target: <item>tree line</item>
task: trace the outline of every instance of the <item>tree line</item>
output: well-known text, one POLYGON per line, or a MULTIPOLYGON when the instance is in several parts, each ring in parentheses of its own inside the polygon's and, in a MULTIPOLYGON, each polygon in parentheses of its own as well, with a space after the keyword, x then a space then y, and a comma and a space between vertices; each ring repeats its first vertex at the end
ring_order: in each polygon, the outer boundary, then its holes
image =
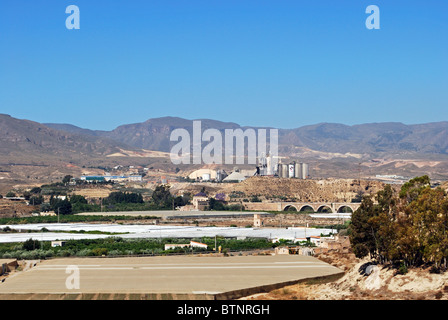
POLYGON ((185 243, 189 243, 190 239, 167 238, 157 239, 126 239, 118 237, 107 237, 109 238, 96 239, 67 240, 63 247, 52 247, 50 241, 41 241, 31 238, 23 243, 8 243, 0 244, 0 258, 35 259, 44 259, 54 257, 62 257, 107 256, 138 255, 154 255, 161 254, 202 252, 207 251, 212 251, 215 245, 215 240, 218 247, 221 246, 224 252, 229 251, 261 249, 270 249, 280 245, 271 243, 268 239, 250 239, 241 240, 218 237, 217 239, 208 237, 198 238, 194 240, 207 244, 208 248, 183 248, 179 247, 165 250, 165 244, 185 243))
POLYGON ((110 193, 108 197, 100 199, 99 203, 89 203, 85 197, 80 195, 63 196, 51 195, 48 203, 44 203, 42 198, 40 205, 40 211, 43 212, 53 211, 62 215, 68 215, 73 213, 88 212, 111 211, 160 210, 165 210, 188 204, 190 201, 190 195, 180 196, 172 196, 169 185, 159 185, 154 190, 149 200, 145 202, 143 198, 142 194, 134 192, 126 192, 118 191, 110 193))
POLYGON ((374 196, 364 196, 360 206, 353 214, 349 230, 349 235, 354 254, 360 258, 369 256, 381 263, 388 263, 397 267, 401 272, 405 273, 409 267, 429 266, 434 271, 443 271, 447 269, 448 247, 448 199, 446 191, 439 187, 431 189, 429 176, 425 176, 413 178, 404 184, 399 191, 395 191, 390 185, 386 186, 374 196))

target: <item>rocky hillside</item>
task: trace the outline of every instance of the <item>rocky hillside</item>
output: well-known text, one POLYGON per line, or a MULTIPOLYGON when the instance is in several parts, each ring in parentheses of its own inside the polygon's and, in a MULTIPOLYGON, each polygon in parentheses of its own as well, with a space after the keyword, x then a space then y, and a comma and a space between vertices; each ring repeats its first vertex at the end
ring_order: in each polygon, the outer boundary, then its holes
POLYGON ((369 274, 364 273, 365 266, 372 262, 367 259, 360 260, 355 258, 353 254, 332 253, 317 257, 346 271, 344 276, 338 280, 326 283, 318 283, 311 281, 307 283, 302 283, 275 290, 266 294, 261 294, 245 298, 251 300, 365 300, 448 300, 448 273, 431 273, 429 269, 422 268, 410 269, 407 274, 398 274, 396 269, 381 265, 372 266, 369 274))
POLYGON ((347 179, 304 180, 266 177, 251 177, 240 183, 224 183, 220 184, 212 183, 180 183, 173 186, 173 192, 181 194, 186 191, 194 194, 198 192, 204 187, 207 193, 211 196, 222 192, 228 195, 233 193, 242 195, 240 199, 249 198, 256 195, 264 200, 280 201, 280 197, 285 197, 289 199, 295 198, 295 201, 314 202, 328 201, 329 202, 350 202, 357 194, 361 189, 364 194, 374 194, 384 187, 383 183, 376 181, 369 181, 361 180, 361 185, 357 180, 347 179))
POLYGON ((256 195, 260 195, 268 198, 285 196, 292 198, 296 198, 296 201, 313 202, 329 201, 330 202, 350 202, 356 195, 360 191, 367 194, 374 194, 383 188, 384 184, 377 181, 366 181, 362 180, 360 186, 359 181, 351 179, 336 179, 314 180, 306 180, 279 178, 260 177, 252 177, 234 186, 232 190, 244 192, 247 196, 256 195))
POLYGON ((345 153, 347 152, 361 154, 382 155, 386 153, 393 154, 429 153, 436 154, 448 154, 448 122, 439 122, 437 123, 432 123, 412 125, 407 125, 400 123, 376 123, 356 125, 351 126, 340 124, 325 123, 307 126, 290 130, 282 130, 283 144, 289 144, 308 148, 319 151, 345 153))
MULTIPOLYGON (((401 123, 374 123, 349 126, 342 124, 324 123, 300 127, 293 129, 279 129, 279 148, 286 153, 292 153, 297 148, 303 148, 321 152, 326 152, 344 154, 348 153, 368 155, 372 157, 396 154, 419 155, 431 154, 448 155, 448 122, 437 122, 424 124, 408 125, 401 123)), ((171 131, 177 128, 183 128, 191 132, 193 121, 176 117, 165 117, 152 119, 139 123, 122 125, 111 131, 99 131, 82 129, 72 126, 64 125, 67 131, 105 137, 136 147, 152 150, 168 152, 170 148, 169 138, 171 131)), ((259 129, 255 127, 245 127, 235 123, 229 123, 207 119, 202 119, 202 129, 214 128, 223 132, 224 129, 250 128, 259 129)), ((54 128, 62 128, 57 124, 45 124, 54 128)))
POLYGON ((50 159, 66 160, 88 158, 94 156, 104 156, 115 152, 119 152, 121 148, 127 147, 132 149, 136 149, 108 139, 53 129, 39 123, 27 120, 16 119, 8 115, 0 114, 0 158, 5 162, 23 162, 28 163, 32 161, 37 161, 41 162, 50 159))

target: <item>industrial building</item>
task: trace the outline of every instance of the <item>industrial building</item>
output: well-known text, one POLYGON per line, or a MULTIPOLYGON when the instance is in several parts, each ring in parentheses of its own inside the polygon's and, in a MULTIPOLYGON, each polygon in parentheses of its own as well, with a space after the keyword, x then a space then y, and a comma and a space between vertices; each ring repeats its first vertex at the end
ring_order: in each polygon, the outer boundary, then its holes
POLYGON ((225 182, 240 182, 245 180, 247 178, 243 174, 237 171, 236 171, 234 172, 233 172, 228 176, 224 179, 222 180, 225 182))
POLYGON ((263 155, 259 157, 259 163, 256 169, 256 175, 263 176, 276 176, 284 178, 290 178, 307 179, 310 177, 309 170, 309 164, 302 162, 298 163, 294 160, 292 163, 286 164, 278 163, 278 159, 270 155, 263 155))
POLYGON ((309 164, 305 163, 300 163, 292 162, 294 163, 286 164, 278 164, 277 171, 277 175, 282 178, 291 178, 306 179, 310 178, 309 169, 309 164))
POLYGON ((294 161, 288 164, 277 163, 279 160, 269 155, 267 156, 263 155, 259 157, 256 169, 242 170, 236 167, 234 168, 233 172, 229 175, 223 170, 217 170, 204 168, 194 171, 189 174, 188 178, 194 180, 204 182, 214 181, 217 182, 240 182, 251 176, 269 176, 273 177, 275 176, 283 178, 289 178, 308 179, 310 178, 309 165, 308 163, 294 161))
POLYGON ((194 210, 204 210, 209 204, 209 199, 207 195, 203 192, 199 192, 193 196, 192 203, 194 210))
POLYGON ((203 169, 196 170, 193 172, 189 174, 188 178, 194 180, 201 180, 206 181, 215 180, 217 177, 217 171, 212 169, 203 168, 203 169))
POLYGON ((126 176, 112 176, 106 175, 104 176, 82 176, 81 175, 80 180, 89 182, 100 181, 98 182, 104 181, 125 182, 142 182, 144 178, 140 175, 126 176))

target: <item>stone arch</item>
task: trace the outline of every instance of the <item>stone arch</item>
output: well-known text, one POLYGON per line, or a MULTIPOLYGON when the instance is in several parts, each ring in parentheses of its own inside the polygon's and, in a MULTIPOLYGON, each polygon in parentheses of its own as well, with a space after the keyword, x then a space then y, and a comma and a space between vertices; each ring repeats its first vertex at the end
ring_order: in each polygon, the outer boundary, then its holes
POLYGON ((302 205, 300 208, 299 212, 313 212, 314 214, 315 210, 311 205, 302 205))
POLYGON ((333 213, 333 211, 331 207, 331 205, 321 205, 317 210, 318 213, 333 213))
POLYGON ((337 209, 337 213, 353 213, 354 211, 352 207, 348 205, 342 205, 337 209))
POLYGON ((285 211, 291 211, 296 212, 298 211, 296 207, 293 205, 288 205, 282 210, 285 211))

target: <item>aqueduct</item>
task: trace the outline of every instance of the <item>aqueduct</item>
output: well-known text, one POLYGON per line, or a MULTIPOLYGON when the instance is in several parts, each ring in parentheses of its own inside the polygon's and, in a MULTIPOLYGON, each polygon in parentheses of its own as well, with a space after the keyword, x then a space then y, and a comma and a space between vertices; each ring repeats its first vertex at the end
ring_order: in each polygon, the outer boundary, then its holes
POLYGON ((357 209, 358 209, 361 203, 337 203, 319 202, 315 203, 299 202, 278 202, 279 210, 277 211, 294 211, 303 212, 310 211, 320 213, 336 213, 349 212, 353 213, 357 209))

